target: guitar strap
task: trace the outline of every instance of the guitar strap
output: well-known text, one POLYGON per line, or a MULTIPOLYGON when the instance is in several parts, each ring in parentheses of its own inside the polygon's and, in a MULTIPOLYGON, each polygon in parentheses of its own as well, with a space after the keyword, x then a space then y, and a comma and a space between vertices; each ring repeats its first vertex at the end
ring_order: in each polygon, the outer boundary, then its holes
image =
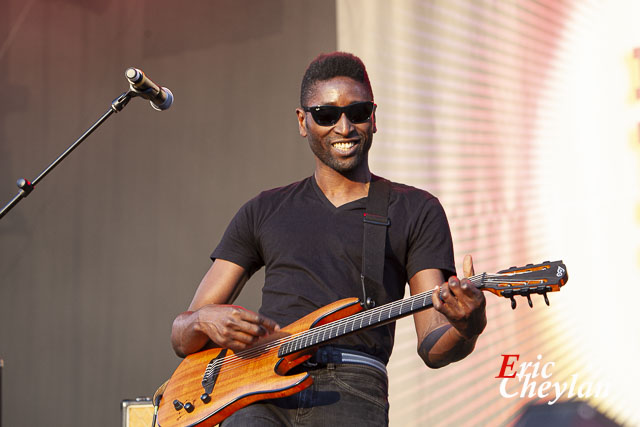
POLYGON ((366 296, 367 282, 370 288, 383 288, 383 278, 387 229, 391 222, 388 216, 388 210, 390 194, 390 181, 379 177, 372 177, 369 188, 367 203, 363 217, 364 226, 361 275, 360 275, 363 293, 362 305, 367 309, 375 307, 375 299, 366 296))

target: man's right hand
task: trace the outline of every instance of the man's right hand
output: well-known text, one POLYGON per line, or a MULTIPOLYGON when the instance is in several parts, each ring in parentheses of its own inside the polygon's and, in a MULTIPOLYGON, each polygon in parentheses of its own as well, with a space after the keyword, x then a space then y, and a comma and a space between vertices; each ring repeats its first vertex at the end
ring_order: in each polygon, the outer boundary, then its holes
POLYGON ((249 276, 244 268, 232 262, 220 259, 216 259, 202 280, 187 311, 177 316, 173 323, 171 341, 176 354, 182 357, 202 350, 212 345, 237 351, 246 349, 256 342, 260 337, 279 330, 279 326, 272 320, 251 311, 238 306, 229 305, 235 298, 246 282, 249 276))
POLYGON ((241 351, 251 346, 260 338, 280 329, 279 325, 273 320, 239 306, 229 305, 210 304, 202 307, 192 314, 196 316, 194 327, 195 331, 205 334, 217 347, 228 348, 234 351, 241 351))

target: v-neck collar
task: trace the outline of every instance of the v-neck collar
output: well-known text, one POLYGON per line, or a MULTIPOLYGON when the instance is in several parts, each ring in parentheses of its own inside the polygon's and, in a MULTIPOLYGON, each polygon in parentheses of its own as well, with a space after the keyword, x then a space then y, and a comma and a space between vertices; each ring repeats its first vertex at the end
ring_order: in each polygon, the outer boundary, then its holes
POLYGON ((315 178, 315 175, 311 175, 311 180, 312 186, 318 197, 324 206, 335 212, 346 210, 356 209, 365 207, 368 196, 363 197, 346 203, 339 206, 336 206, 328 199, 319 186, 315 178))

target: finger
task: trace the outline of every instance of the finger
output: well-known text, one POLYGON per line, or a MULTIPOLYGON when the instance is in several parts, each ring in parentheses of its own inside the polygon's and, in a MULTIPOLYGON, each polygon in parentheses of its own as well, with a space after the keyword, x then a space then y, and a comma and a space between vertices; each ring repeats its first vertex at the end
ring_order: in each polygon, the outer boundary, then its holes
POLYGON ((464 258, 463 263, 463 271, 464 277, 470 277, 474 275, 475 274, 473 264, 473 260, 471 255, 467 254, 464 258))
POLYGON ((260 335, 271 333, 280 329, 280 326, 274 321, 264 316, 254 313, 250 313, 252 314, 245 318, 246 321, 256 326, 260 329, 260 335))
POLYGON ((433 290, 432 295, 432 301, 434 309, 438 311, 440 311, 442 307, 441 294, 441 289, 440 285, 436 285, 433 290))
POLYGON ((475 287, 468 278, 466 278, 449 284, 458 304, 463 310, 470 311, 478 304, 479 300, 483 297, 482 292, 475 287))
MULTIPOLYGON (((460 288, 460 283, 459 279, 455 276, 451 276, 448 281, 447 286, 445 286, 449 291, 447 295, 448 299, 456 299, 462 292, 460 288)), ((448 303, 450 302, 446 299, 444 300, 448 303)))
POLYGON ((479 296, 483 293, 475 287, 468 278, 466 278, 460 281, 460 297, 465 299, 468 298, 473 300, 477 300, 479 296))
POLYGON ((271 333, 280 330, 280 326, 274 321, 264 316, 259 316, 259 324, 265 329, 267 333, 271 333))
POLYGON ((238 321, 233 324, 232 328, 234 332, 238 332, 258 338, 263 336, 269 333, 269 331, 261 325, 259 324, 247 321, 238 321))
POLYGON ((241 330, 260 336, 277 331, 280 329, 279 325, 274 321, 269 318, 249 310, 242 308, 234 313, 238 315, 240 319, 238 323, 242 328, 241 330))
POLYGON ((444 304, 449 303, 452 298, 451 283, 451 279, 449 279, 450 281, 448 282, 443 283, 443 284, 439 286, 441 287, 440 292, 440 298, 444 304))
POLYGON ((226 343, 224 347, 228 348, 234 351, 238 351, 243 350, 251 346, 256 342, 258 338, 254 336, 245 334, 241 332, 236 332, 227 338, 226 343))

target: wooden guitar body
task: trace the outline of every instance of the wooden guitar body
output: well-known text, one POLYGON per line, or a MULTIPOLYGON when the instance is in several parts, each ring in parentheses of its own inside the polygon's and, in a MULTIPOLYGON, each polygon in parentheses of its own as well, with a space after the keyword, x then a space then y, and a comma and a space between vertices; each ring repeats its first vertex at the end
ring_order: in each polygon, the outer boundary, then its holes
POLYGON ((256 344, 257 351, 246 350, 235 354, 231 350, 218 348, 206 350, 187 356, 173 374, 164 392, 158 414, 158 425, 162 427, 183 426, 214 426, 239 409, 259 400, 289 396, 309 387, 313 381, 310 375, 305 372, 290 375, 286 375, 291 369, 309 359, 315 353, 315 346, 283 357, 277 356, 281 345, 268 346, 269 342, 277 342, 284 337, 298 334, 305 331, 346 317, 362 310, 357 298, 350 298, 335 302, 315 311, 256 344), (202 381, 207 369, 215 359, 222 362, 209 395, 209 402, 200 398, 206 392, 202 381), (193 408, 189 412, 185 407, 188 403, 193 408), (175 406, 175 400, 179 401, 178 410, 175 406))

